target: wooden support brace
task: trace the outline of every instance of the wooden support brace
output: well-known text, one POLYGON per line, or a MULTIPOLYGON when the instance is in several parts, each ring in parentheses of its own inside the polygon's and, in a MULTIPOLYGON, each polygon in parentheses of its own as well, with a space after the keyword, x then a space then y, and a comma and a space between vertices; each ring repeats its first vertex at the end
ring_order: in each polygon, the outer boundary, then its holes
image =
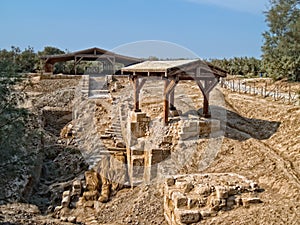
POLYGON ((206 85, 205 88, 205 92, 208 96, 209 94, 218 83, 219 81, 219 79, 215 78, 215 79, 209 82, 206 88, 206 85))
POLYGON ((203 113, 205 117, 210 117, 209 106, 209 95, 211 90, 217 85, 218 81, 216 78, 215 80, 211 81, 205 80, 204 83, 204 87, 200 80, 196 80, 196 82, 201 91, 203 95, 203 101, 204 99, 203 106, 203 113))

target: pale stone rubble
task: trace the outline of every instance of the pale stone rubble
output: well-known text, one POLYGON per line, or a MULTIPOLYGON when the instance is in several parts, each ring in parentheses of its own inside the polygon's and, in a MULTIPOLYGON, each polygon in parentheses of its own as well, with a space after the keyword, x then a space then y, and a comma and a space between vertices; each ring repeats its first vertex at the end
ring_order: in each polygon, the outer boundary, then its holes
POLYGON ((218 212, 222 210, 231 210, 238 207, 247 207, 251 204, 261 203, 262 202, 258 196, 260 190, 256 182, 246 179, 245 177, 235 174, 225 173, 223 174, 193 174, 172 176, 167 179, 164 186, 164 215, 167 222, 171 225, 194 224, 211 217, 217 216, 218 212))

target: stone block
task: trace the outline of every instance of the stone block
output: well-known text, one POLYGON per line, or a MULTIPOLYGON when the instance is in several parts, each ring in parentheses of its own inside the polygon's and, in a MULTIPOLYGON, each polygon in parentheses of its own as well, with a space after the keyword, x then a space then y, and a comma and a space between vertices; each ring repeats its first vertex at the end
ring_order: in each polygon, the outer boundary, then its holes
POLYGON ((172 143, 173 141, 173 136, 169 135, 165 135, 167 136, 164 136, 162 142, 165 143, 172 143))
POLYGON ((88 191, 83 193, 83 197, 85 200, 86 201, 96 201, 98 198, 100 194, 98 191, 99 190, 95 190, 93 191, 88 191))
POLYGON ((97 172, 93 171, 86 171, 85 174, 86 185, 86 189, 89 191, 94 191, 99 189, 100 187, 100 182, 97 172))
POLYGON ((170 110, 169 115, 172 117, 178 117, 180 114, 178 110, 170 110))
POLYGON ((197 210, 175 210, 175 216, 181 223, 186 224, 196 223, 200 221, 202 219, 201 216, 200 212, 197 210))
POLYGON ((82 187, 81 182, 80 180, 75 180, 72 185, 72 191, 71 195, 74 196, 80 196, 82 191, 82 187))
POLYGON ((200 212, 201 216, 203 219, 211 217, 211 211, 209 210, 203 210, 201 211, 200 212))
POLYGON ((94 206, 94 201, 88 201, 86 202, 85 202, 83 206, 89 208, 93 208, 94 206))
POLYGON ((192 138, 198 138, 199 134, 194 132, 184 132, 186 133, 182 132, 180 132, 178 133, 181 140, 184 140, 192 138))
POLYGON ((188 183, 184 184, 184 191, 183 189, 184 193, 188 193, 192 191, 194 189, 194 185, 191 183, 188 183))
POLYGON ((170 150, 154 149, 151 150, 152 154, 152 161, 151 159, 152 165, 159 163, 163 161, 169 157, 171 153, 170 150))
POLYGON ((224 188, 226 187, 221 186, 217 186, 215 187, 217 198, 220 199, 228 198, 228 189, 224 188))
POLYGON ((211 193, 211 188, 208 186, 199 186, 201 187, 197 187, 197 193, 200 193, 198 194, 206 197, 210 195, 211 193))
POLYGON ((69 207, 71 197, 70 199, 70 191, 64 191, 62 197, 61 206, 64 207, 69 207))
POLYGON ((183 193, 178 192, 174 192, 171 199, 173 201, 175 209, 186 208, 187 208, 188 204, 188 200, 187 197, 182 194, 183 193))
POLYGON ((227 199, 227 203, 226 204, 228 208, 232 208, 235 204, 236 206, 236 200, 235 196, 231 196, 227 199))
POLYGON ((188 199, 188 207, 189 209, 193 209, 197 208, 198 209, 206 206, 207 202, 207 198, 200 197, 196 195, 192 196, 189 196, 188 199))
POLYGON ((141 122, 143 118, 146 118, 146 113, 140 112, 131 112, 131 121, 134 122, 141 122))
POLYGON ((242 202, 243 206, 247 207, 251 204, 255 204, 262 203, 262 200, 261 202, 260 198, 255 197, 253 198, 242 198, 242 202))
POLYGON ((173 186, 175 184, 175 180, 172 176, 171 178, 167 178, 165 183, 166 183, 167 186, 173 186))

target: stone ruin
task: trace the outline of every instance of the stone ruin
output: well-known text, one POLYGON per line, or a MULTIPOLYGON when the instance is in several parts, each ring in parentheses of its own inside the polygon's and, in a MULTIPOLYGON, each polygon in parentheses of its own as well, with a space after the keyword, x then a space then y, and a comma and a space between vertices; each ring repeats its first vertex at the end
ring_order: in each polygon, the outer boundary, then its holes
MULTIPOLYGON (((92 208, 96 209, 99 203, 106 203, 112 195, 122 188, 124 184, 132 187, 139 183, 144 183, 148 184, 156 176, 157 165, 169 157, 172 153, 175 143, 181 142, 186 140, 197 139, 201 136, 219 132, 221 128, 220 121, 212 118, 201 118, 197 116, 185 118, 181 115, 179 121, 164 127, 162 133, 158 133, 159 138, 154 138, 150 131, 150 122, 153 123, 146 113, 142 112, 131 111, 128 107, 125 107, 101 137, 106 142, 113 146, 107 148, 107 152, 108 156, 101 160, 96 169, 85 172, 85 180, 75 180, 71 189, 64 192, 63 195, 61 205, 55 209, 57 217, 64 221, 75 222, 76 218, 66 216, 65 211, 80 208, 92 208), (112 174, 118 174, 118 180, 111 180, 112 174), (177 131, 172 133, 172 129, 177 131)), ((256 183, 236 174, 231 174, 201 174, 175 175, 167 179, 164 186, 164 215, 167 222, 171 225, 177 225, 199 223, 207 218, 216 216, 219 211, 230 210, 240 206, 247 207, 251 204, 262 202, 258 196, 259 188, 256 183)), ((69 123, 61 133, 61 138, 67 138, 72 136, 72 128, 73 124, 69 123)), ((179 115, 171 115, 171 117, 179 119, 179 115)))
POLYGON ((258 196, 260 189, 256 183, 240 175, 229 173, 225 173, 223 174, 198 174, 178 175, 167 178, 164 187, 164 215, 167 222, 171 225, 196 224, 208 218, 217 216, 220 211, 227 211, 239 207, 249 207, 250 204, 256 204, 262 202, 258 196))

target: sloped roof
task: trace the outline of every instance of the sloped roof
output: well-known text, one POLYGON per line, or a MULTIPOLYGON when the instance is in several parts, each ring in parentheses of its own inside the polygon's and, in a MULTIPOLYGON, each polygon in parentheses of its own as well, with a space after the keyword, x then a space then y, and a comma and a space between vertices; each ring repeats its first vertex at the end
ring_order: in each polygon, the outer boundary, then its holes
POLYGON ((226 77, 227 73, 226 71, 209 63, 204 62, 198 59, 188 60, 154 61, 147 61, 143 62, 133 65, 122 68, 122 73, 133 73, 131 74, 140 73, 145 73, 149 76, 154 75, 160 75, 164 74, 166 76, 172 76, 184 73, 194 73, 195 76, 198 76, 202 74, 213 74, 219 77, 226 77), (200 74, 196 74, 196 69, 201 68, 200 74))
POLYGON ((97 59, 105 56, 110 57, 114 57, 116 61, 122 63, 126 64, 130 64, 140 62, 144 61, 143 60, 136 58, 128 56, 121 55, 116 53, 105 50, 100 48, 94 47, 95 48, 91 48, 73 52, 65 54, 53 55, 46 55, 39 57, 42 59, 46 60, 46 63, 55 64, 53 63, 59 62, 63 62, 67 61, 74 60, 75 57, 82 57, 86 60, 95 60, 97 59))

